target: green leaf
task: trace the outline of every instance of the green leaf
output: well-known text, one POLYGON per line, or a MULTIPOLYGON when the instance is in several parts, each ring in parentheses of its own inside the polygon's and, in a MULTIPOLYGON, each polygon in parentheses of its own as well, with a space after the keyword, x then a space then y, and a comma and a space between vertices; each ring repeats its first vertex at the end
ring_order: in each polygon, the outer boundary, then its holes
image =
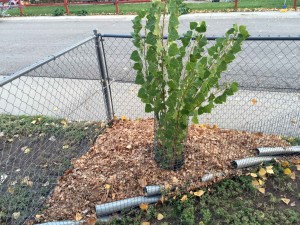
POLYGON ((190 28, 191 30, 195 30, 198 24, 197 22, 190 22, 190 28))
POLYGON ((153 109, 150 104, 146 104, 145 107, 145 112, 148 113, 152 112, 153 110, 153 109))
POLYGON ((156 45, 157 40, 157 36, 155 35, 151 32, 149 32, 146 37, 145 43, 146 42, 148 44, 153 46, 156 45))
POLYGON ((149 97, 148 96, 145 89, 143 87, 141 88, 140 88, 138 93, 138 97, 144 100, 145 100, 149 97))
POLYGON ((246 39, 250 36, 247 30, 246 31, 246 26, 241 25, 239 28, 240 33, 242 34, 244 39, 246 39))
POLYGON ((207 105, 203 107, 199 107, 198 112, 199 115, 206 113, 211 113, 212 110, 214 106, 213 102, 209 102, 209 104, 207 104, 207 105))
POLYGON ((233 82, 231 85, 231 88, 232 92, 237 92, 238 90, 238 83, 237 82, 233 82))
POLYGON ((180 52, 178 48, 176 43, 172 43, 169 47, 168 52, 169 56, 171 56, 171 57, 176 55, 180 53, 180 52))
POLYGON ((181 41, 184 47, 188 46, 190 43, 192 36, 193 32, 191 31, 187 31, 182 38, 181 41))
POLYGON ((215 98, 214 102, 217 104, 221 104, 225 102, 226 102, 226 94, 223 94, 215 98))
POLYGON ((139 73, 138 71, 135 79, 135 84, 144 84, 145 82, 144 78, 143 73, 139 71, 139 73))
POLYGON ((199 123, 198 118, 198 112, 199 111, 195 110, 192 118, 192 121, 194 124, 198 124, 199 123))
POLYGON ((206 25, 205 21, 202 21, 200 25, 199 23, 196 28, 196 31, 200 33, 206 32, 206 25))
POLYGON ((139 54, 137 50, 136 50, 134 51, 133 51, 130 57, 130 59, 136 62, 139 62, 141 59, 139 54))

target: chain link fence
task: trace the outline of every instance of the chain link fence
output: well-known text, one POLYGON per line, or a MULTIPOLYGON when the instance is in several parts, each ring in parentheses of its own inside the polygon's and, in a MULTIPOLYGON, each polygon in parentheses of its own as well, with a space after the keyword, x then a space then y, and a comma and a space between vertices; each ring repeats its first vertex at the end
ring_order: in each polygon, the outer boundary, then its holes
MULTIPOLYGON (((132 68, 133 64, 129 57, 134 48, 130 35, 101 35, 95 32, 95 36, 91 37, 72 47, 20 71, 0 81, 0 224, 30 224, 31 219, 45 210, 43 205, 62 175, 67 176, 72 172, 72 166, 76 165, 77 159, 88 151, 95 140, 114 116, 120 117, 124 116, 128 119, 149 118, 154 116, 144 112, 144 106, 137 97, 139 86, 134 84, 135 72, 132 68)), ((201 116, 199 120, 201 124, 216 125, 221 128, 280 135, 286 137, 299 137, 300 101, 300 38, 286 37, 253 37, 244 42, 242 51, 222 76, 221 85, 227 82, 238 81, 240 89, 238 93, 228 99, 226 103, 215 108, 211 114, 201 116)), ((103 144, 108 148, 120 139, 117 134, 103 144)), ((137 133, 126 137, 134 143, 137 133)), ((201 165, 197 162, 191 170, 195 172, 201 165)), ((210 45, 215 42, 215 38, 208 38, 210 45)), ((134 177, 136 183, 140 183, 140 177, 134 177)), ((67 200, 63 198, 56 201, 62 203, 67 200)), ((206 167, 206 172, 215 169, 206 167)), ((147 201, 144 199, 135 199, 134 201, 147 201)), ((129 205, 131 200, 122 204, 129 205)), ((209 154, 200 154, 209 158, 209 154)), ((116 165, 111 161, 112 168, 116 165)), ((241 141, 236 136, 235 141, 241 141)), ((126 149, 132 148, 127 144, 126 149)), ((145 174, 150 171, 145 169, 145 174)), ((139 159, 146 163, 145 159, 139 159)), ((104 203, 111 199, 107 198, 104 203)))

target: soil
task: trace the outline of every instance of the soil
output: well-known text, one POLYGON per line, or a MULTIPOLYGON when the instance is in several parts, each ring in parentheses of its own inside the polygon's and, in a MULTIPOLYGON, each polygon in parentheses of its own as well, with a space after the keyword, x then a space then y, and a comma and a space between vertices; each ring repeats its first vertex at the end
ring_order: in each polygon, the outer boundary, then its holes
POLYGON ((287 142, 278 136, 259 133, 252 133, 241 131, 219 129, 215 126, 211 127, 203 125, 198 126, 194 125, 189 127, 185 157, 185 165, 178 171, 164 170, 158 167, 154 160, 153 151, 153 120, 149 119, 144 120, 128 121, 118 120, 99 137, 88 152, 77 159, 72 160, 73 169, 68 170, 60 177, 51 197, 47 200, 47 209, 39 217, 39 221, 50 221, 76 219, 76 214, 84 219, 95 218, 95 205, 131 197, 143 195, 143 187, 147 185, 170 185, 180 187, 188 191, 210 184, 199 181, 201 177, 209 173, 223 173, 223 177, 216 178, 213 182, 237 174, 231 165, 232 160, 253 156, 257 147, 264 147, 287 146, 287 142))

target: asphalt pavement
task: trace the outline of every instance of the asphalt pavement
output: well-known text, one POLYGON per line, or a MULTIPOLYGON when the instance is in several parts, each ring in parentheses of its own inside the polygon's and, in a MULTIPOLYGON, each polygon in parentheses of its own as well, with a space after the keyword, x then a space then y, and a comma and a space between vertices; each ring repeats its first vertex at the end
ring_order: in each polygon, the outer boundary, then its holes
MULTIPOLYGON (((118 16, 91 16, 81 17, 77 16, 57 17, 30 17, 0 18, 0 76, 5 76, 10 74, 45 57, 53 54, 91 35, 94 28, 97 28, 100 33, 119 34, 130 34, 131 30, 133 16, 118 16)), ((236 13, 215 13, 193 14, 185 15, 181 17, 181 25, 180 29, 182 33, 188 27, 189 21, 199 21, 206 20, 208 27, 207 36, 219 36, 224 34, 227 29, 231 27, 234 23, 246 25, 249 31, 252 36, 269 36, 267 35, 276 36, 300 36, 300 12, 289 12, 285 13, 275 12, 238 12, 236 13)))

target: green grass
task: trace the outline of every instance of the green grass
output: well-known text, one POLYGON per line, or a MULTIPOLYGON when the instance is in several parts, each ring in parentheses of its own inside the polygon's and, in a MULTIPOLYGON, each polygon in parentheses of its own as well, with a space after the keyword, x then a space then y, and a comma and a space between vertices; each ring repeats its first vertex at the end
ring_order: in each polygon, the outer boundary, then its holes
MULTIPOLYGON (((300 215, 299 206, 285 205, 280 198, 284 197, 288 198, 297 205, 300 201, 300 182, 292 179, 288 176, 284 174, 284 169, 279 163, 273 167, 274 175, 270 175, 266 181, 264 186, 266 190, 265 194, 260 193, 257 189, 252 186, 253 177, 249 176, 242 176, 224 180, 211 186, 205 187, 205 194, 200 197, 196 197, 190 193, 186 193, 188 197, 185 201, 181 202, 181 197, 184 193, 179 194, 176 199, 169 198, 168 202, 158 206, 151 205, 146 212, 137 209, 123 212, 121 219, 116 219, 109 223, 113 225, 124 224, 134 224, 138 225, 147 220, 152 225, 171 225, 175 224, 190 225, 206 225, 231 224, 236 225, 245 224, 258 225, 262 224, 266 225, 279 224, 300 224, 300 215), (158 213, 163 214, 164 219, 160 221, 157 220, 158 213)), ((292 165, 290 168, 294 171, 296 170, 292 165)), ((258 169, 251 172, 258 172, 258 169)))
MULTIPOLYGON (((82 10, 84 10, 88 13, 85 15, 115 14, 115 5, 73 5, 69 6, 70 15, 82 15, 82 10)), ((238 7, 242 9, 246 8, 250 9, 261 8, 275 8, 280 9, 283 5, 283 0, 240 0, 238 7)), ((186 6, 192 10, 224 11, 231 10, 235 7, 233 2, 228 2, 214 3, 208 2, 206 3, 187 3, 186 6)), ((24 7, 24 16, 33 16, 54 15, 55 9, 61 9, 65 10, 63 6, 46 6, 42 7, 24 7)), ((142 10, 150 7, 150 3, 138 3, 136 4, 120 4, 119 7, 120 14, 129 14, 136 13, 142 10)), ((10 16, 19 16, 19 9, 14 9, 9 11, 10 16)), ((288 8, 292 8, 293 4, 293 0, 287 0, 287 4, 288 8)), ((300 0, 297 3, 298 8, 300 5, 300 0)))

